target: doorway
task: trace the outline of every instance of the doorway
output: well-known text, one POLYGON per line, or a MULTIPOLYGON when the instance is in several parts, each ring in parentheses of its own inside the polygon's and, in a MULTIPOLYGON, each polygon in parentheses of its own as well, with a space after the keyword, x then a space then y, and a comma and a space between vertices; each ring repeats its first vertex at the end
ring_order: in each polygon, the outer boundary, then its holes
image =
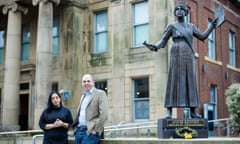
POLYGON ((28 126, 29 112, 29 94, 20 94, 20 101, 19 99, 20 103, 19 116, 18 122, 20 127, 20 130, 28 130, 28 126))

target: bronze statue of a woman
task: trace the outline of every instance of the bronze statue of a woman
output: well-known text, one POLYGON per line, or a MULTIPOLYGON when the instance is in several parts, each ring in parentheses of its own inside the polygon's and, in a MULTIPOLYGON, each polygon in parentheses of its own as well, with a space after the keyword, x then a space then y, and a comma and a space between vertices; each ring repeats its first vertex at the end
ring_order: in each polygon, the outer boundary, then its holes
POLYGON ((167 114, 166 118, 172 118, 172 107, 181 108, 190 108, 190 112, 191 118, 200 118, 200 115, 194 110, 200 106, 200 102, 199 98, 197 81, 196 70, 195 58, 195 54, 193 46, 193 36, 202 41, 205 40, 212 31, 216 27, 217 23, 217 18, 213 20, 211 24, 205 32, 201 32, 194 24, 185 22, 184 18, 189 12, 187 5, 183 1, 178 1, 174 10, 174 14, 177 18, 176 22, 168 25, 165 30, 162 37, 155 45, 144 42, 143 44, 153 51, 157 51, 159 49, 165 47, 170 37, 172 37, 173 43, 170 53, 170 62, 166 93, 165 100, 165 106, 167 109, 167 114))

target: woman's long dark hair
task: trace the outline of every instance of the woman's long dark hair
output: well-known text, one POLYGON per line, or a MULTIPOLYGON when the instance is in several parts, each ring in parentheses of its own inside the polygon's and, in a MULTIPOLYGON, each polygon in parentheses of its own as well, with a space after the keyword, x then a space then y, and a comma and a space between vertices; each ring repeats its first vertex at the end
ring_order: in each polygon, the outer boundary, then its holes
MULTIPOLYGON (((57 91, 54 91, 50 92, 48 99, 47 107, 47 111, 50 112, 51 112, 52 108, 54 108, 53 104, 52 103, 51 98, 53 94, 57 94, 59 97, 60 99, 61 97, 61 96, 59 92, 57 91)), ((62 107, 62 99, 60 102, 60 107, 62 107)))

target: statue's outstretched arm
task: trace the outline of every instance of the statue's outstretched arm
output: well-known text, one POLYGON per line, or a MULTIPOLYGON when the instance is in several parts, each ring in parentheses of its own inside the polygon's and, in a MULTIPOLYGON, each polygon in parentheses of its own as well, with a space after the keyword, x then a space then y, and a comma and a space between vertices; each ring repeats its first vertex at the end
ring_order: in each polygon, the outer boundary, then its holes
POLYGON ((215 19, 211 21, 211 23, 207 29, 206 31, 202 32, 199 31, 196 27, 195 25, 194 28, 194 36, 198 38, 199 40, 204 41, 215 28, 216 30, 218 23, 218 17, 216 18, 215 19))
POLYGON ((163 48, 165 47, 168 41, 172 34, 172 30, 171 25, 168 25, 164 32, 162 37, 155 45, 151 44, 149 44, 145 41, 143 42, 143 46, 144 45, 148 48, 153 51, 157 51, 158 49, 163 48))

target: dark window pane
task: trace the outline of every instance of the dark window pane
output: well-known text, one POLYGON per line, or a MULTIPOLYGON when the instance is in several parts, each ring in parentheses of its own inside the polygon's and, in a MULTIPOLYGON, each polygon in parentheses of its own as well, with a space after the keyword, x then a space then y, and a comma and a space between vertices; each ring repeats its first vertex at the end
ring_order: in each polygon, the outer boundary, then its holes
POLYGON ((135 98, 148 98, 149 96, 149 87, 148 78, 142 78, 140 79, 136 79, 134 80, 135 88, 135 98))
POLYGON ((98 81, 100 82, 95 82, 95 87, 99 89, 101 89, 105 91, 107 94, 107 81, 98 81))
POLYGON ((20 90, 28 90, 29 88, 29 83, 24 83, 20 84, 20 90))
POLYGON ((58 83, 52 83, 52 90, 54 91, 58 91, 58 83))

